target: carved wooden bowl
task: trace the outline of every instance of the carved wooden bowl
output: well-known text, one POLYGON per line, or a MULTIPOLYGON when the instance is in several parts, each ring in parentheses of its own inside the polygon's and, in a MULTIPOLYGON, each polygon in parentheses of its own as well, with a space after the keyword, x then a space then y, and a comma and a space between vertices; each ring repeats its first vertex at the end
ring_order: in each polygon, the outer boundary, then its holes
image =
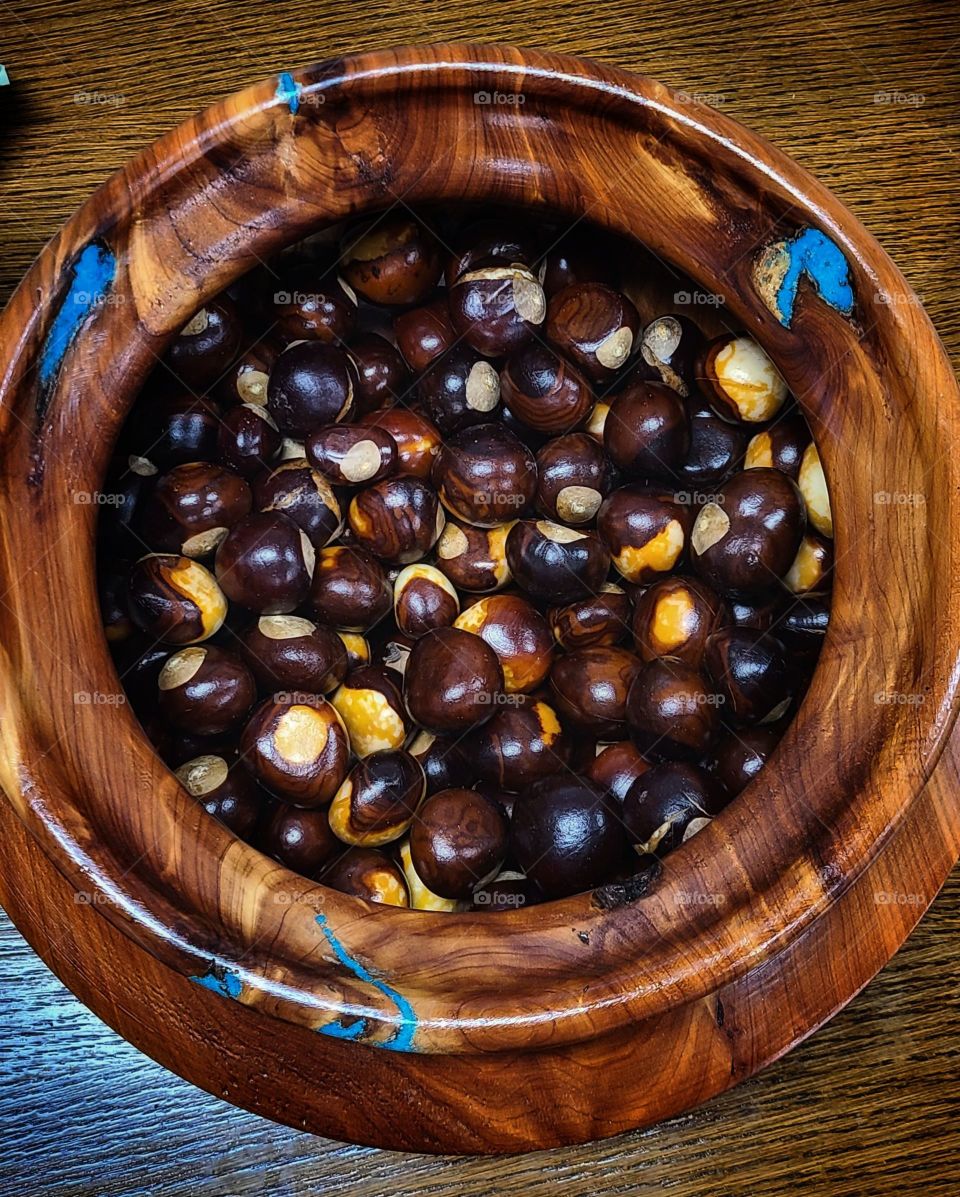
POLYGON ((511 1151, 586 1140, 658 1120, 718 1093, 787 1050, 842 1006, 895 952, 960 853, 960 802, 937 765, 956 715, 960 637, 960 472, 957 387, 934 331, 892 262, 848 212, 793 162, 725 116, 682 100, 657 83, 593 63, 507 47, 457 45, 375 52, 263 81, 184 123, 111 178, 65 226, 30 271, 0 322, 0 783, 0 898, 24 934, 80 998, 139 1047, 203 1088, 291 1125, 358 1142, 429 1151, 511 1151), (191 800, 157 758, 127 707, 96 700, 120 690, 101 629, 94 579, 95 494, 124 416, 157 355, 199 306, 264 257, 326 223, 389 204, 459 203, 468 197, 592 221, 639 240, 725 303, 775 359, 813 425, 832 490, 838 554, 831 629, 806 702, 762 776, 705 830, 669 857, 659 879, 642 895, 615 888, 496 916, 428 914, 366 904, 296 876, 234 837, 191 800))

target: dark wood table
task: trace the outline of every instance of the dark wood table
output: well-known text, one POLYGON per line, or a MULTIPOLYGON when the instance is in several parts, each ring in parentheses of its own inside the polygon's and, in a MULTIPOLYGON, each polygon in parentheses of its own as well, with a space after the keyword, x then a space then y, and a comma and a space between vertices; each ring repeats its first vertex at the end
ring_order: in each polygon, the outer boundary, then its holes
MULTIPOLYGON (((649 74, 722 108, 769 137, 832 187, 886 246, 921 296, 954 358, 960 350, 957 280, 960 261, 960 92, 957 67, 960 26, 953 4, 927 0, 896 6, 882 0, 766 6, 740 2, 711 6, 686 0, 658 8, 599 0, 469 0, 329 6, 248 0, 123 4, 109 0, 0 0, 0 56, 14 84, 0 92, 0 301, 61 221, 115 166, 188 113, 248 81, 327 54, 401 42, 463 39, 508 41, 592 56, 649 74)), ((503 1160, 433 1159, 337 1145, 268 1123, 196 1090, 136 1052, 85 1010, 51 975, 6 920, 0 919, 0 1193, 43 1195, 391 1193, 508 1194, 557 1187, 569 1193, 780 1194, 797 1189, 818 1194, 954 1194, 960 1189, 960 871, 956 871, 920 928, 883 974, 826 1029, 760 1076, 694 1113, 653 1129, 580 1149, 503 1160)))

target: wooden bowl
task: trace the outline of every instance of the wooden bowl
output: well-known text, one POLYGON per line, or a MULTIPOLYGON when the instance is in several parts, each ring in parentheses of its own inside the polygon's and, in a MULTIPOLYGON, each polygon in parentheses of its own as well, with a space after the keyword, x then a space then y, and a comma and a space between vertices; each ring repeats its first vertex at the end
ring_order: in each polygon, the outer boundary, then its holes
POLYGON ((897 949, 960 853, 958 795, 935 770, 956 715, 960 632, 960 480, 957 387, 935 333, 904 280, 877 244, 828 192, 760 137, 649 80, 584 61, 502 46, 449 45, 370 53, 270 79, 217 104, 160 140, 102 186, 41 254, 0 323, 0 704, 0 898, 27 938, 82 1000, 143 1050, 207 1090, 291 1125, 358 1142, 429 1151, 509 1151, 582 1141, 657 1120, 716 1094, 788 1049, 845 1003, 897 949), (613 888, 499 916, 411 913, 354 900, 292 874, 231 835, 189 798, 155 755, 126 705, 102 633, 93 575, 97 496, 115 436, 138 389, 171 336, 200 305, 262 259, 327 222, 394 204, 461 203, 466 197, 590 220, 639 240, 724 303, 775 359, 814 427, 832 489, 837 557, 832 627, 804 706, 760 779, 644 886, 613 888))

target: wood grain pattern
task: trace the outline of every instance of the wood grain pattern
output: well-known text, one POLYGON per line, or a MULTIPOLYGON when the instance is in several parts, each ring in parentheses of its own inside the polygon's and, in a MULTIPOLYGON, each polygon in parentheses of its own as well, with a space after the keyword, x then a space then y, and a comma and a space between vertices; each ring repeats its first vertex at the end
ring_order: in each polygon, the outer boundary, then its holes
MULTIPOLYGON (((918 151, 916 138, 911 139, 909 135, 909 121, 904 119, 919 115, 923 120, 929 117, 929 109, 924 112, 897 109, 891 105, 890 120, 886 124, 882 140, 884 148, 884 156, 892 155, 886 164, 888 167, 903 161, 910 154, 910 161, 916 161, 916 153, 928 153, 932 157, 925 161, 936 163, 937 159, 934 150, 928 145, 918 151), (899 147, 901 156, 897 158, 895 147, 899 147)), ((729 23, 725 21, 723 30, 712 30, 714 37, 719 39, 721 46, 731 44, 723 39, 735 37, 738 33, 742 34, 743 30, 739 15, 735 13, 729 23)), ((936 256, 942 243, 938 236, 931 236, 922 247, 918 247, 917 252, 922 255, 922 260, 931 262, 936 256)), ((776 49, 769 60, 783 70, 787 67, 787 57, 784 47, 776 49)), ((942 270, 944 277, 953 277, 950 273, 951 269, 955 264, 947 256, 938 268, 942 270)), ((888 40, 886 30, 880 40, 883 46, 889 49, 896 39, 897 28, 888 40)), ((899 29, 899 35, 904 38, 917 35, 917 29, 908 30, 902 25, 899 29)), ((951 125, 942 122, 941 126, 946 136, 950 136, 951 125)), ((801 131, 805 124, 803 119, 798 119, 794 127, 801 131)), ((828 68, 825 66, 820 69, 829 78, 833 78, 836 82, 836 75, 831 76, 828 68)), ((933 44, 936 39, 930 39, 931 59, 935 57, 933 44)), ((681 62, 686 49, 682 46, 678 54, 681 62)), ((706 79, 703 90, 708 90, 711 80, 706 79)), ((313 48, 309 52, 301 57, 308 57, 313 56, 313 48)), ((941 39, 938 49, 942 50, 945 44, 941 39)), ((863 136, 867 134, 868 127, 865 122, 863 136)), ((504 36, 503 31, 498 29, 497 36, 504 36)), ((871 170, 882 169, 873 164, 871 170)), ((870 50, 871 56, 877 52, 874 48, 870 50)), ((502 16, 502 10, 498 10, 497 17, 502 16)), ((139 144, 141 139, 139 136, 134 144, 139 144)), ((818 152, 820 147, 810 147, 818 152)), ((887 244, 891 244, 889 238, 885 237, 887 244)), ((611 58, 617 55, 607 53, 611 58)), ((759 90, 756 94, 759 103, 759 90)), ((889 75, 885 74, 883 79, 887 79, 889 75)), ((871 114, 875 120, 876 112, 871 114)), ((692 40, 696 42, 695 33, 692 40)), ((784 144, 782 137, 778 139, 784 144)), ((511 19, 519 20, 518 16, 511 19)), ((956 127, 954 122, 952 129, 956 127)), ((741 82, 738 77, 737 82, 741 82)))

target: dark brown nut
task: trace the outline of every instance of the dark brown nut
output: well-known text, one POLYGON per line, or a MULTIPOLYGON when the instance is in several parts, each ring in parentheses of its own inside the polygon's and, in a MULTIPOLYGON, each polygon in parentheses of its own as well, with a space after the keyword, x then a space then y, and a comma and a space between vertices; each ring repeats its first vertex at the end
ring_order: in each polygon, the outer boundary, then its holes
POLYGON ((310 592, 310 605, 322 621, 348 632, 363 632, 376 625, 390 610, 392 599, 391 588, 382 565, 373 556, 357 546, 338 545, 325 548, 318 555, 310 592))
POLYGON ((526 875, 550 898, 566 897, 609 881, 622 866, 626 857, 626 840, 611 801, 589 783, 561 774, 538 782, 515 802, 511 826, 511 852, 526 875))
POLYGON ((532 502, 537 486, 537 470, 535 457, 500 421, 465 428, 449 437, 442 446, 434 468, 433 477, 441 502, 457 518, 482 527, 494 527, 508 519, 518 518, 532 502))
POLYGON ((221 461, 247 479, 253 478, 264 469, 269 469, 281 448, 282 437, 271 415, 263 406, 245 403, 231 407, 221 421, 217 441, 217 455, 221 461))
POLYGON ((691 434, 688 451, 676 474, 688 490, 709 491, 719 486, 740 466, 747 443, 747 434, 744 428, 721 419, 695 394, 687 403, 691 434))
POLYGON ((598 646, 578 649, 557 658, 550 675, 550 690, 561 719, 579 728, 589 730, 597 739, 618 739, 625 736, 627 696, 642 664, 632 652, 616 647, 598 646))
POLYGON ((278 691, 303 691, 325 695, 341 683, 346 676, 348 665, 347 650, 340 636, 334 630, 301 617, 286 614, 261 616, 242 632, 239 638, 240 653, 261 688, 272 693, 278 691))
POLYGON ((692 563, 697 573, 721 593, 736 591, 743 595, 760 594, 778 585, 788 572, 799 550, 806 524, 803 500, 795 482, 778 470, 757 468, 737 473, 723 486, 715 498, 699 510, 690 538, 692 563))
POLYGON ((684 403, 678 393, 664 384, 637 380, 632 382, 613 399, 604 426, 604 448, 611 461, 624 472, 634 477, 673 479, 689 448, 690 440, 690 424, 684 403))
POLYGON ((473 603, 456 618, 454 626, 482 638, 498 656, 503 673, 505 694, 531 693, 546 680, 553 659, 554 641, 549 625, 543 616, 528 600, 516 595, 494 595, 481 598, 473 603))
POLYGON ((309 593, 315 564, 315 550, 306 534, 289 518, 276 512, 264 512, 249 516, 234 525, 217 550, 215 569, 218 584, 229 599, 250 610, 265 614, 283 614, 291 612, 303 603, 309 593))
POLYGON ((269 377, 267 407, 282 433, 300 440, 318 427, 345 419, 352 411, 354 399, 353 366, 345 351, 336 346, 316 341, 302 341, 291 345, 278 356, 269 377))
POLYGON ((216 382, 212 391, 217 400, 229 406, 244 404, 264 406, 267 400, 267 389, 269 374, 283 346, 271 337, 264 336, 250 346, 242 350, 216 382))
POLYGON ((254 677, 244 662, 232 653, 212 645, 185 647, 173 654, 165 663, 158 677, 159 709, 164 718, 173 726, 196 735, 211 736, 220 735, 241 724, 256 700, 257 695, 254 677))
POLYGON ((431 476, 433 466, 441 444, 441 435, 437 427, 422 415, 408 408, 398 406, 369 413, 358 420, 358 426, 365 428, 378 428, 391 436, 397 448, 397 461, 396 472, 401 475, 418 477, 427 481, 431 476))
POLYGON ((500 378, 492 364, 467 345, 457 343, 452 349, 432 362, 417 383, 417 391, 426 414, 444 436, 470 424, 484 423, 494 419, 500 404, 500 378))
POLYGON ((613 797, 618 803, 622 803, 634 782, 648 770, 650 766, 635 745, 629 739, 605 745, 600 749, 586 770, 585 776, 599 791, 613 797))
POLYGON ((422 804, 410 835, 410 849, 412 864, 417 874, 432 892, 449 899, 467 899, 478 885, 490 879, 499 870, 507 851, 508 825, 502 810, 497 803, 477 791, 462 789, 447 789, 431 796, 422 804))
POLYGON ((616 569, 628 582, 642 584, 651 582, 675 568, 683 556, 693 521, 692 513, 680 495, 652 485, 632 484, 613 491, 604 502, 598 514, 597 529, 616 569))
POLYGON ((486 593, 502 589, 512 579, 506 557, 506 539, 513 524, 509 522, 485 529, 448 520, 436 544, 437 566, 459 590, 475 593, 486 593))
POLYGON ((190 462, 210 460, 216 457, 221 416, 220 406, 207 397, 198 398, 191 394, 175 395, 151 399, 144 405, 146 416, 143 423, 142 446, 145 456, 162 470, 190 462))
POLYGON ((329 803, 347 774, 350 755, 350 741, 342 720, 334 707, 320 695, 293 692, 276 694, 258 706, 243 731, 240 742, 241 757, 259 782, 271 793, 282 800, 301 807, 314 808, 329 803))
POLYGON ((331 700, 348 732, 353 752, 361 759, 375 752, 402 748, 411 730, 400 689, 387 669, 371 665, 352 670, 334 694, 331 700))
POLYGON ((687 317, 675 314, 658 316, 646 326, 640 340, 639 354, 631 371, 631 379, 638 378, 667 385, 685 399, 691 394, 695 386, 697 362, 705 346, 706 339, 700 328, 687 317))
POLYGON ((141 630, 170 644, 184 645, 203 641, 218 632, 227 614, 227 600, 213 575, 203 566, 188 558, 170 554, 152 554, 142 558, 132 568, 128 584, 128 600, 132 619, 141 630))
POLYGON ((719 708, 724 705, 725 696, 717 692, 698 667, 670 658, 656 658, 643 665, 635 678, 627 699, 626 714, 631 734, 640 751, 651 760, 699 759, 711 748, 720 728, 719 708))
POLYGON ((464 746, 464 755, 482 781, 508 791, 519 792, 535 782, 565 769, 569 758, 569 744, 555 710, 545 701, 524 698, 501 707, 490 721, 469 736, 464 746))
POLYGON ((444 898, 430 890, 416 872, 412 859, 409 836, 400 843, 398 852, 410 900, 409 905, 414 909, 441 912, 453 912, 464 908, 464 904, 455 899, 444 898))
POLYGON ((323 548, 342 530, 343 516, 339 501, 328 481, 316 470, 311 467, 305 457, 287 459, 265 477, 261 477, 256 483, 254 492, 255 502, 261 512, 274 512, 284 515, 302 530, 316 551, 323 548))
POLYGON ((319 877, 322 883, 339 892, 368 901, 399 907, 408 907, 410 903, 405 879, 400 867, 383 852, 368 848, 353 848, 342 854, 319 877))
POLYGON ((717 415, 734 422, 748 424, 764 422, 773 418, 788 399, 788 387, 773 362, 753 338, 745 334, 725 333, 707 344, 700 356, 696 371, 698 385, 717 415))
POLYGON ((241 764, 220 755, 206 754, 187 761, 175 770, 175 776, 187 792, 203 805, 204 809, 241 838, 248 838, 253 831, 264 805, 264 797, 254 780, 241 764))
POLYGON ((452 322, 456 331, 470 347, 488 357, 498 357, 511 353, 529 341, 546 317, 546 299, 539 281, 529 268, 519 263, 480 265, 463 273, 448 288, 448 300, 452 322))
POLYGON ((420 730, 415 734, 408 747, 408 751, 416 758, 423 768, 426 779, 427 793, 431 794, 455 785, 456 781, 462 777, 465 764, 460 748, 460 741, 452 737, 439 736, 431 732, 420 730))
POLYGON ((360 227, 349 230, 344 240, 340 262, 343 275, 353 288, 371 302, 388 305, 407 305, 423 301, 437 284, 442 272, 442 259, 439 245, 431 233, 404 211, 395 211, 378 217, 360 227))
POLYGON ((301 875, 314 879, 344 851, 342 844, 332 832, 326 808, 306 810, 280 803, 257 836, 257 845, 262 851, 301 875))
POLYGON ((388 564, 407 564, 421 559, 434 544, 443 526, 443 518, 436 493, 431 486, 417 478, 402 476, 386 479, 358 492, 351 501, 348 511, 348 521, 353 535, 361 546, 388 564))
POLYGON ((756 468, 777 468, 797 481, 805 452, 812 439, 809 427, 798 411, 780 417, 767 428, 755 434, 748 443, 743 464, 745 469, 756 468))
POLYGON ((501 390, 504 403, 513 416, 524 425, 542 434, 557 435, 570 431, 583 423, 594 405, 594 397, 589 383, 579 371, 547 346, 537 342, 525 346, 510 357, 501 375, 501 390))
POLYGON ((829 538, 833 538, 833 521, 829 494, 823 469, 816 446, 811 442, 804 452, 799 470, 797 482, 805 504, 808 520, 811 526, 822 535, 829 538))
POLYGON ((283 272, 274 289, 271 315, 278 334, 287 341, 311 340, 342 345, 353 332, 357 319, 357 297, 351 288, 335 274, 318 272, 313 264, 305 263, 283 272))
POLYGON ((516 263, 532 269, 539 251, 539 239, 533 229, 511 213, 509 217, 485 217, 470 221, 457 231, 445 267, 445 281, 448 289, 468 272, 489 265, 507 266, 516 263))
POLYGON ((200 309, 180 331, 167 349, 165 361, 174 375, 193 390, 201 390, 221 376, 240 348, 243 329, 241 317, 235 305, 225 296, 221 295, 200 309))
POLYGON ((705 657, 706 668, 717 689, 725 698, 724 715, 731 722, 741 725, 775 721, 786 712, 794 692, 796 677, 781 641, 769 633, 759 635, 746 628, 729 628, 714 633, 707 641, 705 657))
POLYGON ((394 317, 393 328, 398 348, 409 369, 419 375, 437 358, 451 349, 457 339, 450 318, 446 295, 442 295, 427 305, 401 313, 394 317))
POLYGON ((548 339, 590 378, 599 382, 610 381, 631 358, 639 336, 640 322, 636 308, 627 297, 601 283, 575 283, 556 293, 549 301, 545 328, 548 339))
POLYGON ((360 633, 340 629, 337 633, 346 651, 348 672, 371 663, 372 653, 368 640, 360 633))
POLYGON ((617 285, 616 247, 610 238, 597 229, 585 229, 578 227, 567 233, 546 252, 540 266, 541 281, 548 298, 564 288, 577 283, 602 283, 612 287, 617 285))
POLYGON ((553 634, 559 646, 565 650, 616 644, 625 638, 630 628, 630 602, 625 590, 613 583, 604 583, 597 593, 563 607, 553 608, 548 612, 553 634))
POLYGON ((406 567, 399 574, 394 583, 394 617, 400 631, 415 638, 433 629, 453 624, 460 610, 460 604, 456 589, 444 574, 437 568, 423 563, 417 563, 406 567))
POLYGON ((803 538, 794 560, 784 579, 787 588, 795 594, 804 594, 828 590, 832 584, 832 577, 834 561, 833 542, 809 531, 803 538))
POLYGON ((646 590, 635 605, 632 623, 634 646, 641 659, 645 661, 664 656, 676 657, 692 665, 701 663, 707 639, 712 633, 729 624, 731 620, 723 602, 713 590, 701 581, 682 577, 668 577, 656 582, 646 590))
POLYGON ((719 742, 713 754, 710 772, 730 799, 739 795, 754 777, 760 773, 782 736, 782 728, 770 726, 756 726, 739 730, 736 734, 727 736, 719 742))
POLYGON ((211 463, 196 462, 181 465, 159 478, 144 509, 142 527, 144 537, 151 546, 163 552, 176 552, 189 557, 201 557, 215 550, 231 527, 250 512, 253 500, 249 485, 235 471, 211 463))
POLYGON ((398 350, 381 335, 371 332, 359 335, 351 340, 348 351, 355 367, 355 405, 358 412, 365 413, 396 403, 406 395, 410 385, 408 370, 398 350))
POLYGON ((409 753, 403 750, 382 750, 368 755, 355 765, 336 793, 329 809, 330 826, 339 840, 354 846, 377 847, 397 839, 408 830, 426 793, 426 778, 420 763, 409 753))
POLYGON ((520 520, 513 525, 506 539, 506 558, 514 579, 523 590, 537 598, 562 602, 570 602, 597 592, 605 581, 610 565, 609 553, 599 537, 594 533, 543 520, 520 520))
POLYGON ((723 808, 725 800, 717 784, 701 767, 681 762, 671 762, 658 765, 644 773, 632 786, 623 803, 623 821, 637 853, 663 856, 707 825, 723 808))
POLYGON ((480 637, 456 628, 440 628, 427 633, 416 642, 410 654, 404 676, 404 696, 410 716, 420 726, 436 733, 456 733, 465 731, 486 721, 495 713, 504 689, 503 671, 496 653, 480 637))
POLYGON ((586 433, 572 433, 550 440, 538 453, 536 459, 537 481, 536 504, 539 511, 549 519, 570 526, 581 526, 593 520, 603 500, 615 484, 616 474, 597 442, 586 433))
POLYGON ((478 912, 492 912, 504 910, 513 910, 536 905, 543 901, 543 895, 534 882, 515 870, 505 869, 491 880, 482 884, 474 890, 470 910, 478 912))
POLYGON ((808 679, 807 675, 818 657, 830 623, 830 600, 827 594, 805 594, 792 602, 776 623, 776 635, 793 656, 798 675, 796 688, 799 695, 808 679))

